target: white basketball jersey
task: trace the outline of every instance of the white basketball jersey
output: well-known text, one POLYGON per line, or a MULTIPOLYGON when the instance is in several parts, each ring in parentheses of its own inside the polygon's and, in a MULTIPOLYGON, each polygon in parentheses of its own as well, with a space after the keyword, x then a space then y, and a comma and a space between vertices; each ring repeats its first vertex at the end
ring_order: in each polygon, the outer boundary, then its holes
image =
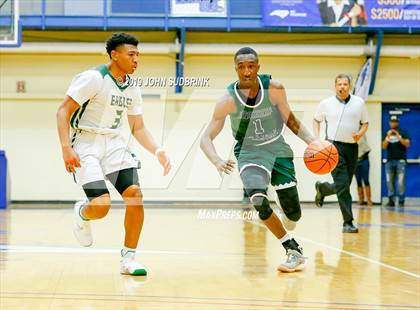
POLYGON ((81 106, 71 117, 70 125, 73 129, 78 130, 87 131, 99 134, 116 134, 120 132, 122 120, 127 115, 137 115, 142 114, 142 98, 140 88, 134 84, 130 82, 130 78, 127 76, 126 82, 122 85, 116 81, 105 64, 98 67, 85 71, 76 76, 71 83, 66 94, 76 101, 81 106))

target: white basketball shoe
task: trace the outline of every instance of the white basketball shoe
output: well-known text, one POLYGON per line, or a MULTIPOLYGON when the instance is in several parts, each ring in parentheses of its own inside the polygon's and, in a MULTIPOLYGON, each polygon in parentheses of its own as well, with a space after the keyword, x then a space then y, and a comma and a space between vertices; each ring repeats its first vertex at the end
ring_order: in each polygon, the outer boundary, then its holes
MULTIPOLYGON (((127 251, 125 255, 121 257, 120 266, 120 272, 121 274, 130 275, 143 276, 147 275, 147 273, 145 267, 141 264, 139 262, 135 261, 135 252, 127 251)), ((123 254, 123 250, 121 250, 121 254, 123 254)))
POLYGON ((303 256, 303 254, 296 250, 291 249, 287 249, 287 257, 286 261, 278 266, 278 271, 291 273, 292 272, 300 271, 304 269, 306 262, 307 258, 303 256))
POLYGON ((90 220, 84 220, 81 215, 81 209, 88 201, 86 200, 84 201, 79 201, 75 203, 74 208, 75 224, 73 230, 73 232, 76 238, 81 246, 88 247, 92 245, 93 241, 90 224, 90 220))

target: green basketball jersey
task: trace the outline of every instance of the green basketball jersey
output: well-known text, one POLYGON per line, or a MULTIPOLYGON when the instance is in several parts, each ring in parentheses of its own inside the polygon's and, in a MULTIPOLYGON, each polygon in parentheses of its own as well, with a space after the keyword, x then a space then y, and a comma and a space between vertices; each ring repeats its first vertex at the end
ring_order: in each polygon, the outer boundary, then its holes
POLYGON ((270 75, 258 75, 258 81, 260 85, 260 90, 256 100, 255 105, 251 106, 246 103, 240 96, 237 87, 239 81, 234 82, 227 87, 230 94, 234 99, 237 111, 230 114, 231 125, 232 133, 239 145, 244 146, 248 145, 257 146, 267 145, 275 141, 285 143, 281 134, 283 129, 284 124, 277 107, 272 104, 269 98, 270 75))

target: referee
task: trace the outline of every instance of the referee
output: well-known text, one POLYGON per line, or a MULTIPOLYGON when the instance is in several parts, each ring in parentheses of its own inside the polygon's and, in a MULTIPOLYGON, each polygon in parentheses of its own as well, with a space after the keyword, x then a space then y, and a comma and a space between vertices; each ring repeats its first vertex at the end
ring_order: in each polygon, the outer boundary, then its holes
POLYGON ((315 137, 320 138, 320 124, 325 121, 326 125, 326 139, 333 143, 337 149, 339 154, 339 161, 337 166, 332 172, 334 183, 322 182, 317 181, 315 185, 316 191, 315 203, 317 207, 322 207, 325 196, 337 194, 338 200, 343 218, 343 233, 357 233, 358 229, 353 224, 352 203, 352 199, 350 191, 350 185, 357 165, 358 151, 358 142, 368 129, 368 116, 366 107, 363 99, 357 96, 350 95, 351 85, 351 81, 349 76, 345 74, 339 74, 335 80, 335 85, 336 95, 321 101, 314 116, 313 126, 315 137))

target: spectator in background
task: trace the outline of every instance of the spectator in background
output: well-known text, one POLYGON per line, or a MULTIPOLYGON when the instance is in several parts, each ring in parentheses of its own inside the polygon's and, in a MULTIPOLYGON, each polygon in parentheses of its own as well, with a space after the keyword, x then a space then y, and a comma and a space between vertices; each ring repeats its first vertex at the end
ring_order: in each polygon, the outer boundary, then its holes
POLYGON ((390 119, 390 128, 387 132, 382 144, 383 149, 387 150, 387 162, 385 165, 386 177, 389 201, 386 206, 391 207, 395 206, 395 189, 394 187, 395 179, 397 176, 397 188, 399 200, 398 202, 400 207, 403 207, 405 202, 405 178, 407 154, 407 149, 410 145, 410 140, 407 132, 399 127, 399 120, 397 116, 393 115, 390 119))
POLYGON ((368 155, 371 149, 367 142, 366 136, 363 136, 358 144, 358 159, 355 174, 358 189, 359 205, 365 205, 372 206, 371 196, 371 192, 369 180, 369 168, 370 168, 368 155), (364 200, 366 196, 366 201, 364 200))

